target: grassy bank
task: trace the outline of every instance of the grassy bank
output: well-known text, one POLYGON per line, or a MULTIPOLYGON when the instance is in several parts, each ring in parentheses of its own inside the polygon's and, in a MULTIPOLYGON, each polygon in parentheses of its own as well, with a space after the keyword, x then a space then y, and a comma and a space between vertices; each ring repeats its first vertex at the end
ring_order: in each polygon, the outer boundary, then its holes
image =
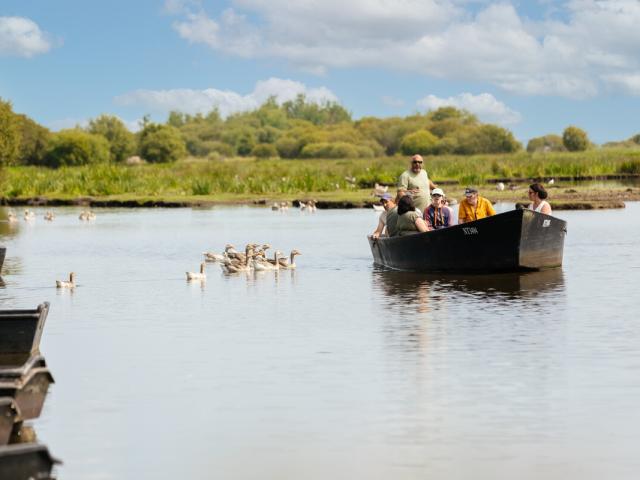
MULTIPOLYGON (((38 167, 10 167, 2 171, 0 181, 0 196, 10 199, 43 196, 51 198, 67 199, 84 196, 93 197, 171 199, 195 198, 228 201, 235 199, 241 201, 259 197, 296 198, 311 194, 328 198, 343 199, 362 196, 356 191, 369 188, 375 183, 394 184, 398 176, 407 167, 407 158, 392 158, 341 160, 261 160, 238 158, 213 161, 188 159, 173 164, 128 166, 115 164, 50 169, 38 167)), ((640 150, 596 150, 579 153, 528 154, 429 157, 425 159, 425 167, 434 181, 481 185, 493 180, 506 178, 525 181, 532 178, 601 176, 640 172, 640 150)))

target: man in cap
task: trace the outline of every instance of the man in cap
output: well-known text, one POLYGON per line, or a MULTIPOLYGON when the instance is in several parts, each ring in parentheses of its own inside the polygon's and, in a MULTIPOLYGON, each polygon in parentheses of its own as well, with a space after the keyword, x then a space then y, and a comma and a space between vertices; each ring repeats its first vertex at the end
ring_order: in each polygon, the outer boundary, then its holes
POLYGON ((445 228, 453 225, 453 212, 445 203, 445 196, 443 190, 439 188, 436 188, 431 191, 431 203, 424 212, 424 219, 427 225, 428 230, 435 230, 445 228))
POLYGON ((465 198, 460 202, 458 220, 459 224, 470 222, 479 219, 495 215, 496 213, 490 201, 483 197, 479 196, 478 191, 476 187, 467 187, 464 192, 465 198))
MULTIPOLYGON (((380 196, 380 202, 385 210, 380 214, 378 225, 372 236, 375 239, 379 238, 380 235, 382 235, 388 222, 388 218, 390 214, 396 208, 396 204, 392 195, 388 193, 385 193, 380 196)), ((387 235, 391 235, 390 234, 387 227, 387 235)), ((397 213, 395 215, 397 218, 397 213)))
POLYGON ((404 188, 412 196, 415 207, 422 211, 424 211, 431 201, 430 196, 430 190, 437 187, 429 178, 427 173, 423 168, 424 161, 422 155, 416 154, 411 157, 410 168, 400 175, 398 183, 398 188, 404 188))

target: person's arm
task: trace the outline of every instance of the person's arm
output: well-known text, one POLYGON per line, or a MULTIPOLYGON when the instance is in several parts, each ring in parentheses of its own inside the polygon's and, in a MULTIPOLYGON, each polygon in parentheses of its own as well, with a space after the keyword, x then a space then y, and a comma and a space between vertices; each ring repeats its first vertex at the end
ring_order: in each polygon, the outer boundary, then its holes
POLYGON ((428 228, 426 223, 423 219, 418 217, 417 219, 416 217, 415 225, 416 227, 419 232, 424 232, 428 231, 428 228))
POLYGON ((431 223, 430 218, 428 214, 429 209, 427 208, 424 213, 423 219, 427 227, 427 231, 429 231, 433 230, 433 227, 431 223))
POLYGON ((449 207, 444 207, 447 208, 449 212, 449 216, 447 225, 445 226, 449 227, 454 225, 454 215, 453 210, 449 207))
POLYGON ((437 186, 430 178, 429 180, 429 186, 430 190, 434 190, 433 189, 437 188, 437 186))
POLYGON ((405 171, 400 176, 398 180, 398 188, 408 189, 409 178, 405 171))
POLYGON ((466 213, 463 202, 460 202, 459 207, 458 218, 458 222, 459 224, 463 224, 467 222, 466 213))
POLYGON ((373 232, 372 237, 375 239, 379 238, 379 237, 382 233, 384 229, 385 225, 382 220, 381 217, 378 223, 378 225, 375 231, 373 232))
POLYGON ((491 216, 496 215, 496 212, 490 200, 486 199, 486 204, 487 216, 491 216))
POLYGON ((541 210, 541 213, 545 214, 550 215, 552 214, 552 210, 549 203, 545 201, 545 202, 541 210))

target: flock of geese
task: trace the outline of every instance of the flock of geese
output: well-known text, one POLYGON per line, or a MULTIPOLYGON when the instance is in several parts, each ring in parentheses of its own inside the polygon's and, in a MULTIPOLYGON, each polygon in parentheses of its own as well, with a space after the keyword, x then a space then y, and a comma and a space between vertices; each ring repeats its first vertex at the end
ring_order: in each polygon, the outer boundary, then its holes
MULTIPOLYGON (((266 251, 272 247, 268 244, 257 244, 253 243, 247 245, 244 253, 237 251, 233 245, 227 244, 223 253, 219 254, 212 252, 203 252, 204 260, 200 265, 200 272, 186 272, 186 281, 201 281, 206 280, 206 263, 219 263, 224 273, 231 274, 255 271, 255 272, 266 271, 291 270, 296 269, 295 257, 302 254, 297 249, 291 250, 288 258, 284 256, 281 251, 277 250, 273 253, 273 258, 268 258, 266 251)), ((76 287, 76 272, 70 272, 68 280, 56 280, 56 288, 63 289, 72 289, 76 287)))
MULTIPOLYGON (((92 221, 96 219, 96 215, 94 212, 85 210, 81 212, 79 216, 79 220, 84 221, 92 221)), ((36 216, 35 212, 25 208, 23 216, 24 221, 29 222, 35 220, 36 216)), ((14 223, 18 222, 18 218, 16 214, 13 210, 10 210, 7 215, 7 221, 10 223, 14 223)), ((47 211, 44 215, 43 219, 50 222, 55 219, 55 214, 51 211, 47 211)))
POLYGON ((205 267, 207 263, 218 263, 224 273, 231 274, 254 271, 258 272, 265 271, 292 270, 296 268, 295 257, 302 253, 295 249, 291 250, 288 258, 279 250, 275 250, 273 254, 273 258, 270 258, 266 251, 272 248, 269 244, 261 244, 251 243, 246 245, 244 253, 237 251, 232 244, 227 244, 223 252, 219 254, 214 252, 203 252, 204 260, 200 265, 200 272, 186 272, 187 281, 196 280, 202 280, 206 279, 205 267))
MULTIPOLYGON (((298 207, 300 211, 315 212, 317 209, 317 204, 315 200, 309 200, 306 202, 298 201, 298 207)), ((272 204, 271 209, 273 211, 277 211, 284 212, 289 210, 289 204, 286 200, 281 202, 277 202, 272 204)))

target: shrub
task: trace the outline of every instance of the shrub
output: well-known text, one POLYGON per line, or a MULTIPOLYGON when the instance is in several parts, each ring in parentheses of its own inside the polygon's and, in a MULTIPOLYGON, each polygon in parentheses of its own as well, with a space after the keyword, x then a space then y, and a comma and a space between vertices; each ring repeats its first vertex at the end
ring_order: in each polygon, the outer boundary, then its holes
POLYGON ((618 173, 629 174, 640 174, 640 160, 629 160, 631 161, 624 162, 620 165, 618 169, 618 173))
POLYGON ((421 130, 405 135, 402 139, 400 148, 403 154, 407 155, 418 154, 427 155, 435 153, 438 142, 438 138, 433 134, 426 130, 421 130))
POLYGON ((300 155, 300 151, 302 147, 300 140, 291 136, 284 136, 277 141, 275 145, 280 157, 285 158, 295 158, 300 155))
POLYGON ((565 147, 561 136, 553 134, 550 134, 530 139, 525 150, 530 153, 541 152, 553 152, 566 151, 566 147, 565 147))
POLYGON ((562 137, 563 143, 567 150, 572 151, 583 151, 588 148, 590 144, 587 133, 583 130, 577 127, 573 126, 568 126, 564 131, 562 137))
POLYGON ((44 157, 44 165, 55 168, 63 166, 75 166, 91 164, 105 163, 109 162, 110 156, 109 143, 103 136, 90 134, 80 129, 67 129, 59 132, 53 135, 46 153, 44 157))
POLYGON ((251 155, 260 158, 270 158, 278 156, 278 152, 275 146, 271 144, 267 143, 262 143, 255 145, 251 152, 251 155))
POLYGON ((186 155, 186 151, 185 144, 178 129, 170 125, 148 124, 142 131, 140 135, 140 152, 142 157, 146 160, 153 163, 160 163, 173 162, 186 155))
POLYGON ((209 195, 212 191, 212 185, 210 181, 203 179, 197 179, 192 182, 191 190, 193 195, 209 195))
POLYGON ((331 143, 325 142, 319 143, 311 143, 304 146, 300 153, 300 158, 354 158, 358 156, 358 151, 356 146, 342 142, 331 143))

